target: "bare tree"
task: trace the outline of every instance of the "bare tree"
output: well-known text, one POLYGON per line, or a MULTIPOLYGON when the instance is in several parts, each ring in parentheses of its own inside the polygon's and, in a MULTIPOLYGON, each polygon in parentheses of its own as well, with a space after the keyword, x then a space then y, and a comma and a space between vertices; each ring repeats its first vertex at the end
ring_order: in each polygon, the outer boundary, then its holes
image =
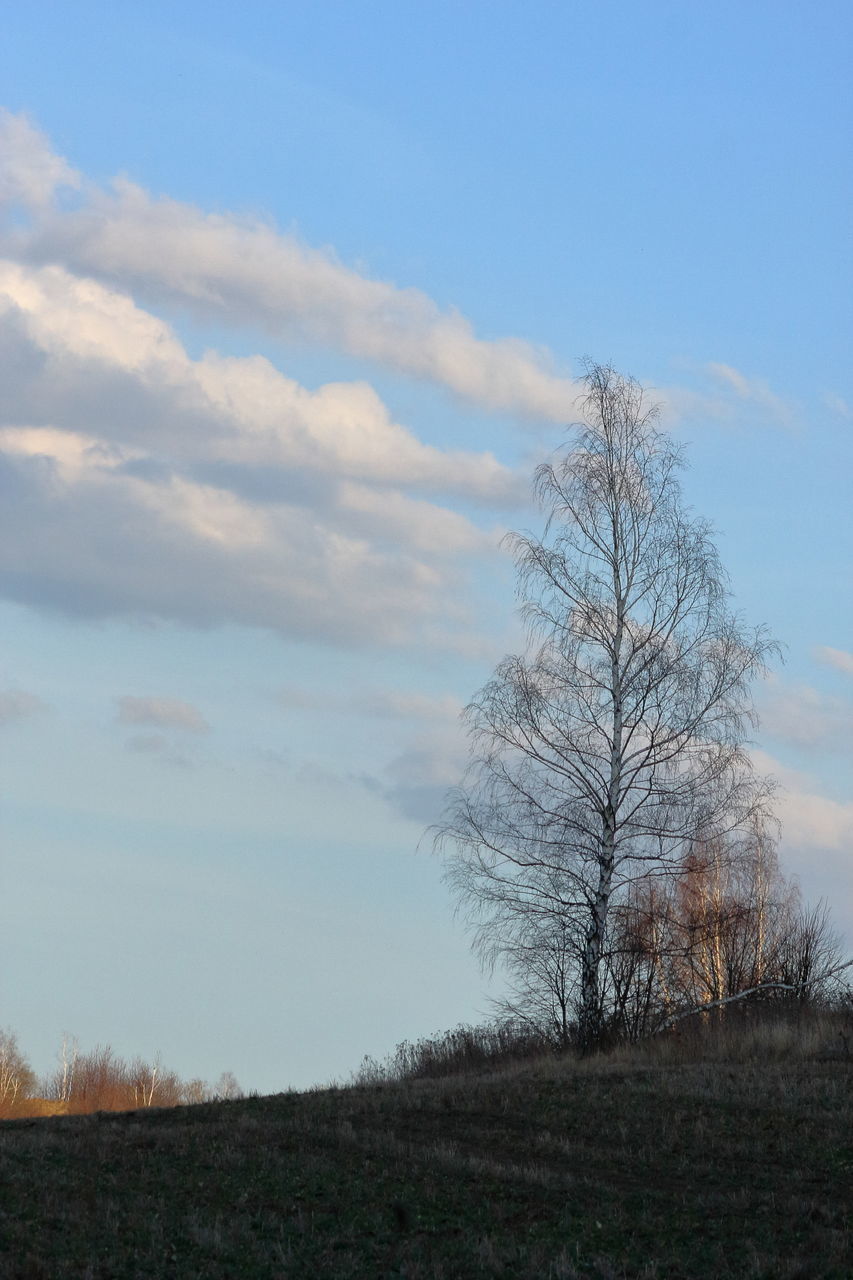
POLYGON ((213 1094, 207 1082, 202 1079, 197 1077, 192 1079, 184 1085, 181 1099, 184 1103, 192 1105, 204 1103, 212 1100, 213 1094))
POLYGON ((803 906, 798 885, 781 872, 770 830, 755 822, 736 841, 731 835, 689 846, 679 870, 670 878, 651 876, 634 883, 626 899, 615 905, 605 966, 611 1024, 621 1035, 634 1040, 696 1013, 724 1018, 729 1005, 749 997, 751 1003, 792 1002, 832 1005, 843 995, 846 969, 839 937, 833 930, 825 904, 803 906))
POLYGON ((828 905, 822 900, 812 907, 803 907, 795 900, 791 909, 786 928, 779 940, 772 977, 781 983, 791 985, 801 1000, 821 1000, 831 1003, 845 997, 850 998, 849 979, 845 976, 853 962, 845 958, 841 938, 832 925, 828 905))
POLYGON ((768 787, 754 776, 743 746, 752 715, 749 685, 773 647, 761 629, 749 632, 729 610, 726 578, 706 523, 688 515, 677 478, 683 458, 671 439, 656 428, 657 407, 648 405, 639 384, 602 365, 587 368, 584 419, 566 449, 535 473, 535 493, 548 518, 543 537, 512 535, 521 598, 531 631, 527 654, 507 657, 466 710, 473 757, 463 785, 453 797, 438 840, 451 851, 447 874, 474 929, 475 946, 487 962, 511 953, 534 922, 562 921, 577 945, 578 1024, 581 1043, 588 1048, 599 1042, 603 1026, 601 972, 612 906, 638 878, 670 871, 683 855, 685 843, 742 827, 767 804, 768 787))
POLYGON ((30 1095, 35 1084, 35 1077, 26 1058, 18 1046, 17 1037, 13 1032, 0 1030, 0 1118, 13 1114, 17 1103, 30 1095))
POLYGON ((185 1098, 186 1087, 177 1074, 163 1067, 159 1052, 151 1063, 139 1057, 129 1063, 114 1053, 110 1045, 99 1045, 89 1052, 81 1052, 76 1038, 64 1035, 59 1055, 60 1065, 42 1081, 40 1086, 44 1099, 62 1104, 62 1109, 69 1113, 85 1114, 100 1110, 128 1110, 145 1107, 169 1107, 179 1105, 185 1098))
POLYGON ((57 1056, 59 1065, 41 1080, 39 1087, 41 1092, 46 1099, 64 1104, 68 1103, 74 1091, 74 1081, 78 1060, 80 1056, 78 1038, 63 1032, 61 1047, 57 1056))
POLYGON ((566 1048, 571 1040, 577 990, 578 941, 566 917, 560 914, 551 916, 532 915, 526 923, 520 918, 518 925, 504 940, 500 959, 511 980, 510 993, 494 1002, 498 1016, 512 1024, 521 1024, 547 1036, 555 1045, 566 1048))
POLYGON ((245 1095, 234 1073, 230 1071, 223 1071, 213 1089, 213 1095, 216 1100, 237 1100, 245 1095))

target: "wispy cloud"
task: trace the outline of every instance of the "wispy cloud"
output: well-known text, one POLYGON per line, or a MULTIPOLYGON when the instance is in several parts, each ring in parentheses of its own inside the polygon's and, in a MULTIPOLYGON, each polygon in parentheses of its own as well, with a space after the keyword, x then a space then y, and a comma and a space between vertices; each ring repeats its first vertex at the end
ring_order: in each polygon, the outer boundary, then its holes
POLYGON ((765 379, 747 375, 728 364, 711 362, 707 366, 708 372, 717 383, 743 401, 767 411, 776 418, 783 421, 791 419, 793 411, 792 406, 784 399, 772 390, 765 379))
POLYGON ((727 363, 711 362, 702 365, 689 367, 689 377, 684 384, 669 385, 655 391, 655 398, 661 405, 665 424, 674 427, 688 423, 712 424, 737 429, 758 424, 788 430, 794 428, 801 420, 801 407, 773 390, 765 379, 748 375, 727 363))
POLYGON ((369 789, 380 795, 396 813, 421 825, 438 822, 444 810, 449 790, 460 783, 468 760, 468 750, 463 727, 457 716, 433 725, 425 725, 387 765, 381 776, 365 776, 361 780, 369 789))
POLYGON ((834 414, 846 419, 853 417, 853 407, 841 396, 833 392, 826 392, 823 396, 823 401, 826 407, 834 414))
POLYGON ((308 691, 303 688, 290 686, 277 690, 274 700, 286 710, 309 711, 324 711, 347 715, 372 716, 382 719, 416 722, 454 723, 459 720, 462 704, 452 695, 427 695, 412 691, 389 689, 369 689, 345 695, 322 691, 308 691))
MULTIPOLYGON (((136 696, 126 695, 117 699, 118 705, 118 721, 124 725, 147 725, 167 729, 175 729, 196 733, 206 733, 210 731, 210 725, 199 710, 189 702, 175 698, 156 696, 136 696)), ((148 736, 143 740, 144 744, 140 749, 156 750, 159 739, 148 736)))
POLYGON ((826 694, 807 685, 789 685, 775 679, 767 682, 758 699, 762 733, 800 747, 816 750, 830 750, 834 753, 853 751, 853 703, 850 699, 826 694))
POLYGON ((449 722, 457 722, 463 706, 453 695, 433 696, 397 690, 377 690, 357 696, 353 700, 354 709, 363 713, 391 719, 449 722))
POLYGON ((778 804, 786 842, 790 844, 839 850, 848 849, 853 841, 853 803, 843 803, 813 792, 797 790, 781 794, 778 804))
POLYGON ((34 694, 17 690, 0 691, 0 726, 26 719, 45 709, 45 703, 34 694))
POLYGON ((459 781, 462 772, 455 766, 461 762, 441 752, 428 742, 414 745, 395 759, 386 771, 387 780, 381 788, 381 794, 397 813, 417 823, 426 825, 438 822, 441 818, 449 789, 459 781))
POLYGON ((847 674, 853 674, 853 653, 828 646, 819 646, 814 649, 814 656, 822 663, 847 674))
POLYGON ((27 123, 7 113, 0 120, 0 167, 10 154, 15 162, 15 178, 5 197, 29 210, 30 225, 17 227, 6 238, 16 253, 38 263, 56 263, 157 302, 178 302, 220 322, 256 325, 277 336, 327 345, 445 387, 467 400, 489 408, 560 422, 572 417, 578 388, 570 378, 554 373, 547 353, 515 338, 478 339, 466 317, 451 309, 443 309, 421 291, 370 278, 339 262, 330 251, 315 249, 261 221, 205 212, 191 205, 156 197, 121 177, 105 188, 81 180, 61 157, 54 155, 47 140, 27 123), (48 206, 49 185, 76 181, 82 194, 74 207, 48 206))

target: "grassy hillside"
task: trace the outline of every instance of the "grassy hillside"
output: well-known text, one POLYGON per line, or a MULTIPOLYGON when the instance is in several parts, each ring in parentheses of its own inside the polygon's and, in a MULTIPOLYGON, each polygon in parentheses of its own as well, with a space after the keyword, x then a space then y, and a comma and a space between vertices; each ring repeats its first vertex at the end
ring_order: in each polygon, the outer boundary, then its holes
POLYGON ((853 1067, 850 1060, 753 1062, 653 1062, 632 1056, 579 1063, 553 1057, 486 1073, 353 1087, 164 1110, 13 1121, 0 1125, 0 1275, 30 1280, 183 1277, 442 1277, 684 1277, 848 1278, 853 1272, 850 1211, 853 1186, 853 1067))

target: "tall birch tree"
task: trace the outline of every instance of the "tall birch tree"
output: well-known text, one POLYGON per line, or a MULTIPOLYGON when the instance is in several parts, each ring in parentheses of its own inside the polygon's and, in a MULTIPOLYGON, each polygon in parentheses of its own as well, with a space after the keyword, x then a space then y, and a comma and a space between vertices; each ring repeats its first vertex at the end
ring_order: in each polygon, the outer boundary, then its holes
POLYGON ((603 365, 588 366, 582 420, 565 448, 535 472, 534 492, 547 518, 543 535, 511 534, 523 610, 530 626, 527 652, 505 658, 466 710, 472 757, 464 782, 453 796, 438 839, 450 853, 447 874, 473 927, 475 946, 485 960, 501 959, 539 927, 551 937, 555 918, 575 958, 577 1020, 581 1045, 592 1048, 602 1033, 601 973, 612 907, 638 877, 667 873, 699 838, 713 839, 750 821, 766 804, 769 789, 753 775, 744 745, 752 717, 750 682, 762 670, 772 645, 761 628, 749 631, 730 609, 727 580, 706 522, 693 516, 683 502, 679 480, 682 452, 656 425, 658 411, 636 382, 603 365))

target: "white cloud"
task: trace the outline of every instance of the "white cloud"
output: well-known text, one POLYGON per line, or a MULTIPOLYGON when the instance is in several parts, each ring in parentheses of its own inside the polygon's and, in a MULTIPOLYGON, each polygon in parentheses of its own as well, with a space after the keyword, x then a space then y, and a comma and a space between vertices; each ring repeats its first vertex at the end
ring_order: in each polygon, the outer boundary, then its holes
POLYGON ((781 823, 780 855, 786 872, 797 876, 808 902, 824 897, 832 909, 834 922, 844 930, 853 945, 853 803, 835 800, 820 793, 818 783, 810 776, 788 766, 762 751, 753 751, 753 759, 760 772, 772 775, 781 785, 776 797, 775 808, 781 823))
POLYGON ((8 690, 0 692, 0 726, 28 718, 44 709, 45 705, 43 701, 35 695, 24 691, 8 690))
POLYGON ((734 393, 739 399, 767 411, 779 420, 786 421, 792 418, 792 406, 772 390, 764 379, 748 376, 728 364, 711 362, 707 365, 707 369, 712 378, 726 389, 734 393))
MULTIPOLYGON (((166 729, 176 729, 197 733, 209 732, 210 726, 200 711, 190 703, 177 698, 126 695, 118 699, 118 721, 125 725, 148 725, 166 729)), ((158 735, 146 735, 142 740, 145 745, 139 749, 153 750, 160 741, 158 735)))
POLYGON ((812 792, 804 791, 791 791, 780 794, 778 806, 786 844, 850 851, 853 841, 853 803, 842 803, 812 792))
POLYGON ((78 207, 66 209, 44 205, 50 186, 73 178, 73 172, 36 131, 7 114, 0 138, 0 166, 8 154, 15 158, 17 178, 6 194, 7 201, 22 204, 31 214, 30 224, 8 233, 7 242, 32 261, 59 264, 159 302, 178 302, 218 321, 262 327, 275 336, 325 344, 445 387, 464 398, 486 407, 563 423, 574 415, 578 387, 570 379, 551 372, 548 354, 514 338, 487 341, 476 337, 469 322, 455 310, 443 310, 423 292, 371 279, 341 264, 330 252, 314 249, 260 221, 204 212, 192 206, 164 198, 156 199, 126 179, 116 179, 108 189, 84 182, 78 207))
POLYGON ((50 204, 57 189, 63 186, 80 187, 80 176, 66 161, 53 152, 47 139, 24 115, 15 115, 5 110, 0 110, 0 206, 5 203, 21 203, 29 207, 38 209, 50 204))
POLYGON ((379 484, 410 486, 423 491, 460 493, 478 502, 516 501, 522 489, 518 478, 488 454, 441 450, 424 444, 392 419, 378 395, 366 383, 331 383, 309 392, 261 357, 233 358, 210 352, 192 361, 168 325, 137 306, 129 297, 55 267, 34 270, 0 259, 0 352, 6 376, 1 420, 52 423, 179 459, 246 468, 276 468, 302 474, 326 474, 379 484))
POLYGON ((351 483, 341 484, 338 496, 341 511, 347 514, 349 528, 376 539, 389 539, 398 546, 408 544, 415 550, 445 554, 494 551, 501 539, 503 530, 480 530, 460 514, 424 501, 414 499, 402 493, 378 489, 351 483))
POLYGON ((0 591, 22 602, 91 615, 159 616, 202 625, 230 621, 273 628, 287 635, 356 644, 421 640, 447 647, 471 641, 459 629, 465 557, 495 556, 500 530, 482 530, 463 515, 417 494, 451 492, 480 504, 515 502, 519 479, 489 455, 440 450, 424 444, 392 419, 376 393, 364 384, 332 384, 309 393, 261 358, 229 359, 211 353, 192 361, 168 325, 136 306, 131 299, 56 267, 36 269, 0 262, 0 355, 6 375, 0 413, 0 523, 0 591))
POLYGON ((46 433, 19 429, 0 433, 0 591, 16 601, 86 616, 134 616, 170 619, 201 626, 229 622, 269 628, 294 637, 347 644, 433 642, 435 617, 445 626, 465 616, 457 599, 460 572, 454 563, 417 556, 402 548, 377 546, 336 527, 335 513, 279 503, 256 506, 230 492, 171 474, 147 473, 137 456, 83 437, 62 436, 63 451, 46 452, 46 433))
POLYGON ((810 749, 828 749, 835 753, 853 750, 853 704, 849 699, 825 694, 807 685, 787 685, 771 678, 767 683, 759 699, 760 720, 762 733, 810 749))
MULTIPOLYGON (((782 846, 804 847, 808 849, 851 850, 853 846, 853 803, 837 801, 819 793, 814 780, 807 774, 791 768, 763 751, 755 750, 751 754, 758 770, 774 777, 782 784, 776 798, 776 810, 782 824, 782 846)), ((849 860, 850 878, 853 883, 853 856, 849 860)))
POLYGON ((819 646, 814 649, 814 656, 821 662, 847 674, 853 674, 853 653, 826 646, 819 646))
POLYGON ((465 616, 459 597, 459 569, 449 557, 416 556, 404 547, 378 545, 336 526, 336 512, 280 503, 255 505, 230 492, 169 474, 163 477, 135 468, 136 457, 75 437, 72 464, 42 452, 44 436, 0 432, 0 485, 11 497, 0 511, 0 585, 11 598, 96 616, 151 615, 205 626, 228 621, 270 628, 295 637, 355 645, 380 642, 395 646, 418 637, 428 644, 434 638, 433 617, 440 615, 442 626, 465 616))
POLYGON ((661 404, 664 423, 672 427, 682 426, 687 422, 709 423, 734 429, 760 424, 790 429, 801 421, 801 411, 797 405, 774 392, 764 379, 749 376, 730 365, 712 362, 692 369, 695 386, 676 385, 654 390, 654 399, 661 404))

